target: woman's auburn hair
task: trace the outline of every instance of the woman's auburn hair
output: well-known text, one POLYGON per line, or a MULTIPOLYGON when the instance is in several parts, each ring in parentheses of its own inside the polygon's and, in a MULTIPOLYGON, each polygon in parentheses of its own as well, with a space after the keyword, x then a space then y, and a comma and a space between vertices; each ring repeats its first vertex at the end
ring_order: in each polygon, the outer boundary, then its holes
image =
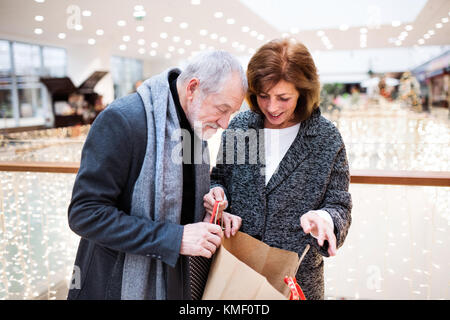
POLYGON ((257 102, 256 96, 263 92, 267 92, 281 80, 294 84, 299 93, 299 96, 295 113, 300 122, 307 119, 311 116, 313 111, 319 107, 320 95, 320 83, 316 68, 313 59, 306 46, 299 42, 294 43, 288 40, 283 40, 275 39, 260 47, 250 60, 247 68, 248 88, 246 95, 246 99, 252 111, 262 114, 257 102))

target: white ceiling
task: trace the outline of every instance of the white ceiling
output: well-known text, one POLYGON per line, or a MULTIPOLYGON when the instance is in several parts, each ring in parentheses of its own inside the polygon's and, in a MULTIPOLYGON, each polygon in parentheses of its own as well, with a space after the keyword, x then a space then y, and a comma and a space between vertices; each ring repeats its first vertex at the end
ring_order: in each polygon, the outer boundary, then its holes
POLYGON ((66 47, 91 45, 106 48, 114 54, 148 60, 166 58, 179 61, 200 50, 211 47, 224 49, 241 56, 251 55, 256 49, 270 39, 283 37, 294 38, 305 43, 311 51, 359 50, 382 48, 404 48, 416 46, 442 46, 450 44, 450 0, 357 0, 307 0, 160 0, 0 0, 0 38, 31 39, 35 42, 66 47), (133 16, 136 6, 143 6, 145 16, 140 22, 133 16), (82 25, 82 31, 73 29, 76 24, 82 25), (95 34, 98 29, 104 30, 103 36, 95 34), (402 32, 407 32, 403 40, 398 40, 402 32), (399 21, 399 26, 392 26, 393 19, 399 21), (42 16, 44 21, 35 21, 36 16, 42 16), (164 17, 172 17, 172 22, 165 22, 164 17), (89 10, 90 16, 83 16, 84 10, 89 10), (57 38, 60 33, 66 34, 64 39, 57 38), (120 20, 125 21, 125 26, 117 25, 120 20), (36 34, 35 29, 42 29, 42 34, 36 34), (160 37, 162 33, 168 34, 166 39, 160 37), (430 34, 429 38, 424 40, 424 34, 430 34), (143 28, 143 32, 137 31, 137 27, 143 28), (361 47, 362 42, 367 44, 361 47))

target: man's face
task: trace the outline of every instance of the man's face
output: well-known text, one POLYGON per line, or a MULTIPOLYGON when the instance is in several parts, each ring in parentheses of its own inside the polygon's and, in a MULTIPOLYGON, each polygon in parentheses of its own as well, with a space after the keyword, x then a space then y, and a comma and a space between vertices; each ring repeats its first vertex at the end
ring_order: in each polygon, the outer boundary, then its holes
POLYGON ((239 110, 242 104, 245 94, 242 88, 240 76, 234 73, 224 84, 222 90, 219 92, 205 96, 200 92, 196 92, 195 96, 191 104, 188 108, 188 112, 187 117, 193 127, 195 133, 204 140, 207 140, 213 136, 219 128, 226 129, 228 125, 231 115, 239 110))

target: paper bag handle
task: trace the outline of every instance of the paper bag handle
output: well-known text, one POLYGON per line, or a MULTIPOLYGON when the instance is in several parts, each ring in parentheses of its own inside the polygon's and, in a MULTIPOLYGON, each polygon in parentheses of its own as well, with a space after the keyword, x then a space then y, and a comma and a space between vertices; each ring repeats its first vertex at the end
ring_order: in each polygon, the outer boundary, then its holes
POLYGON ((302 261, 306 255, 310 248, 310 246, 311 245, 307 244, 299 260, 296 268, 295 273, 296 274, 299 268, 302 261))
MULTIPOLYGON (((217 221, 217 214, 219 207, 219 206, 222 201, 215 201, 215 202, 212 213, 210 220, 210 223, 218 224, 217 221)), ((223 219, 220 219, 221 226, 222 230, 224 229, 223 224, 223 219)))

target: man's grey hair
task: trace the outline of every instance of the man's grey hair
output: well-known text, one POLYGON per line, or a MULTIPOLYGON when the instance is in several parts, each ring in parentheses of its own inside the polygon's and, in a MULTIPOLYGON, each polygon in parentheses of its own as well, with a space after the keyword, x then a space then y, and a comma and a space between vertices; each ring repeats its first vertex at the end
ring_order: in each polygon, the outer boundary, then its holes
POLYGON ((200 83, 199 87, 202 93, 206 95, 217 93, 222 90, 225 82, 230 78, 233 73, 237 73, 241 79, 243 93, 247 92, 248 85, 245 73, 239 61, 229 53, 225 51, 207 51, 197 55, 186 67, 179 76, 177 81, 183 84, 185 84, 193 78, 199 79, 200 83))

